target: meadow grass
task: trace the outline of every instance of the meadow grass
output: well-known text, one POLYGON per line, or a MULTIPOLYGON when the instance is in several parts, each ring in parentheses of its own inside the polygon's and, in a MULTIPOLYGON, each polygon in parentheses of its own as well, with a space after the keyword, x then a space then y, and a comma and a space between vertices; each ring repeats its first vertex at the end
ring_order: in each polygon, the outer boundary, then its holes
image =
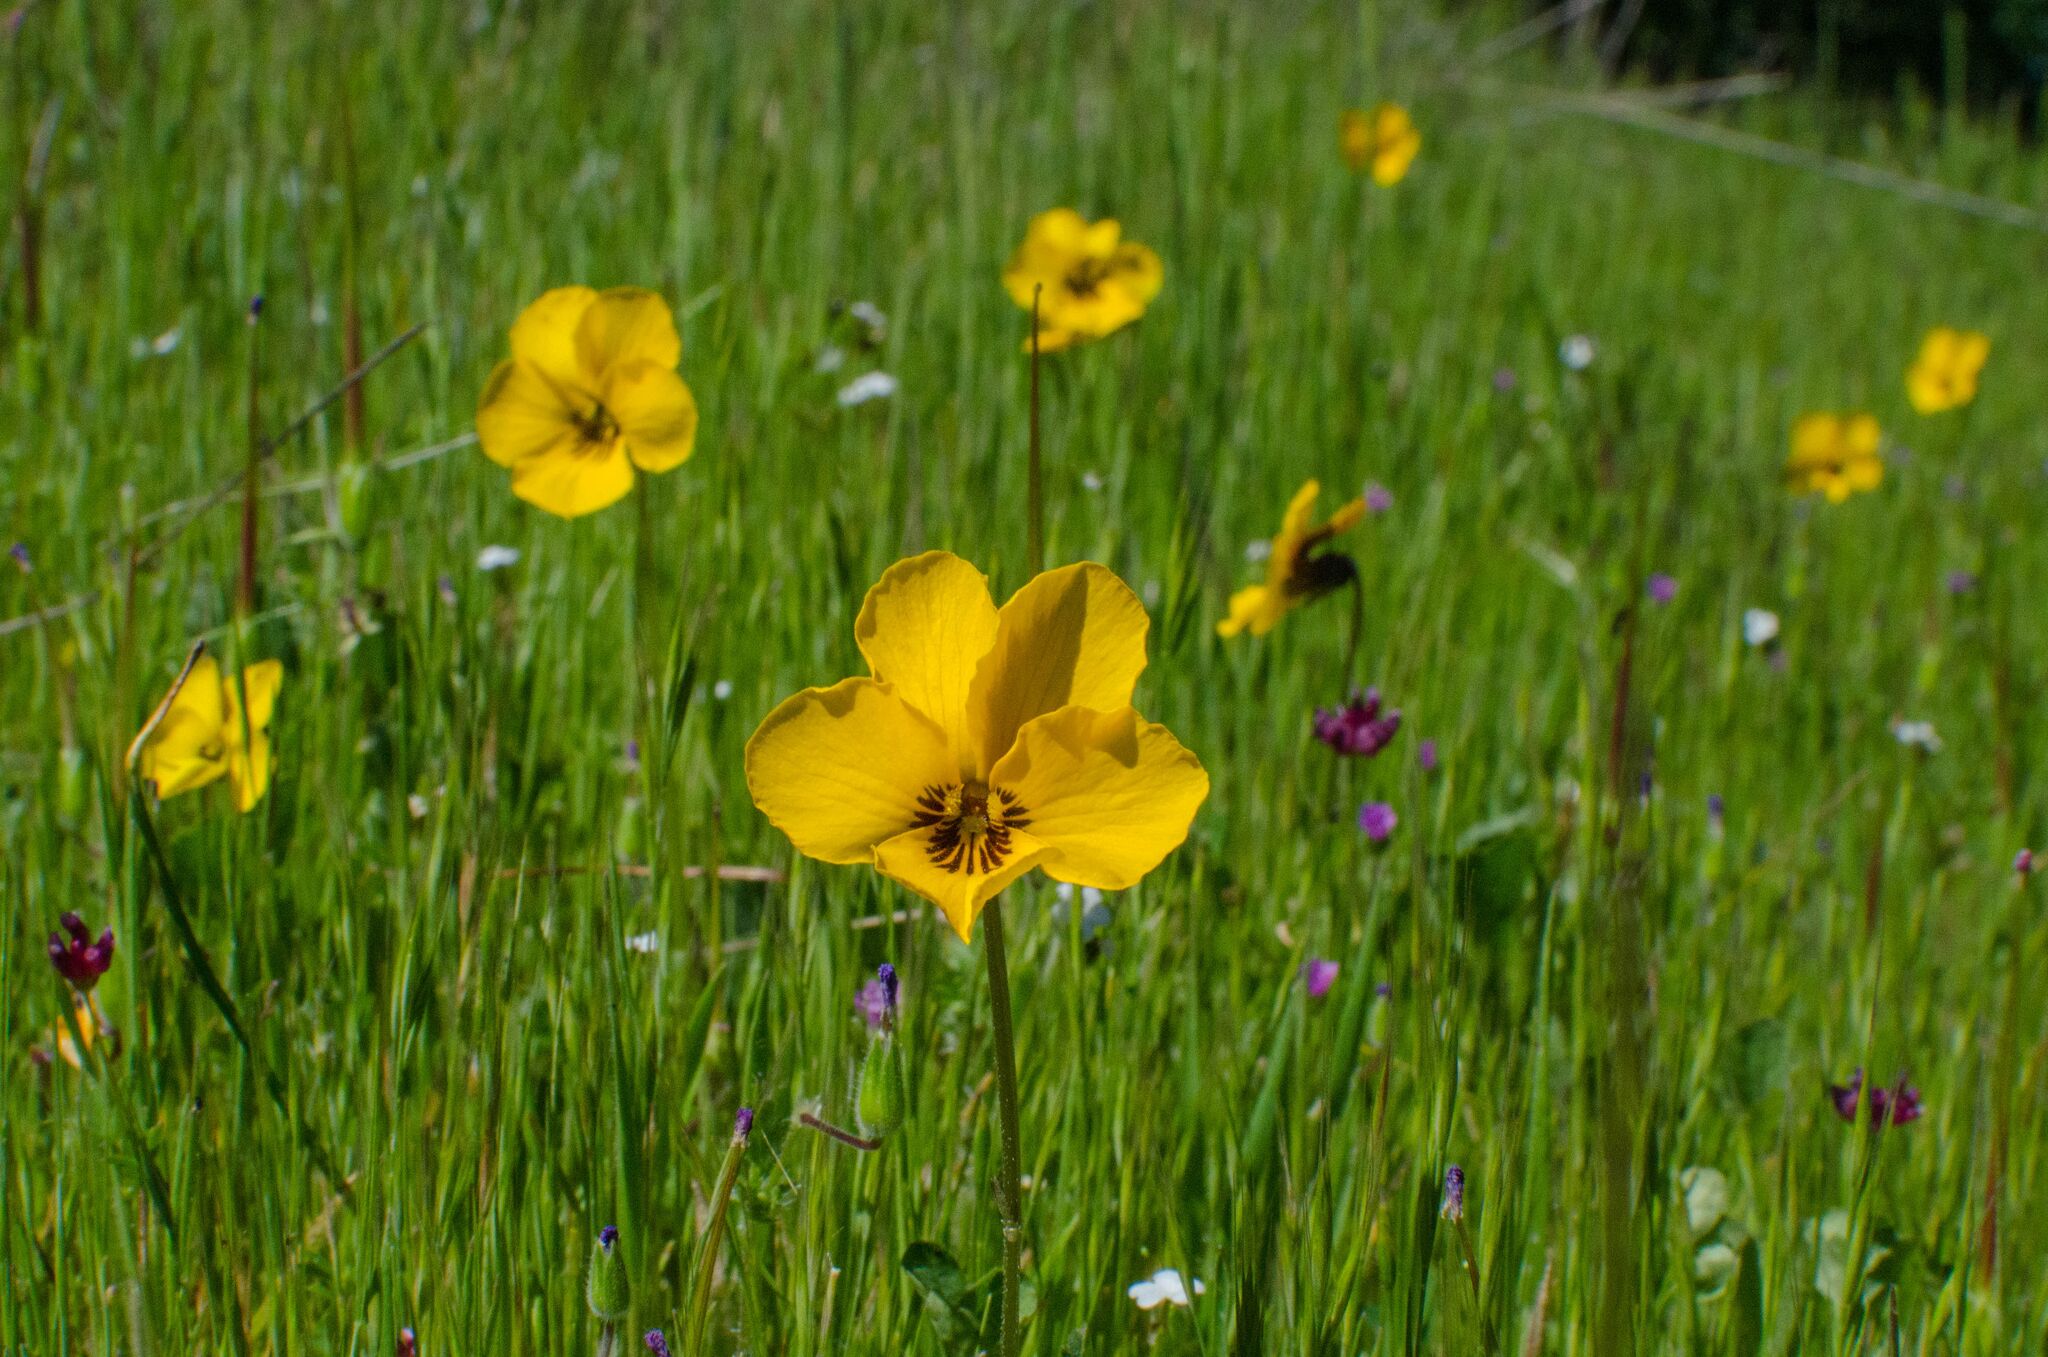
MULTIPOLYGON (((1001 595, 1025 579, 1025 325, 997 278, 1031 214, 1058 203, 1117 218, 1165 259, 1166 289, 1137 326, 1044 366, 1049 558, 1105 562, 1142 593, 1154 619, 1139 705, 1201 755, 1214 786, 1190 838, 1090 939, 1040 876, 1006 894, 1021 1069, 1030 1353, 2025 1353, 2048 1334, 2042 896, 2009 866, 2042 829, 2042 383, 2044 235, 1563 111, 1542 92, 1584 87, 1571 51, 1466 60, 1511 14, 1273 5, 279 6, 33 4, 11 40, 6 176, 41 227, 34 325, 19 247, 6 256, 0 532, 34 567, 0 570, 0 633, 0 1155, 0 1338, 9 1353, 385 1353, 588 1352, 583 1270, 599 1226, 619 1225, 640 1329, 693 1351, 692 1289, 735 1110, 758 1109, 715 1267, 704 1352, 972 1352, 978 1320, 928 1300, 942 1251, 979 1299, 999 1260, 988 992, 979 957, 900 887, 798 857, 749 803, 741 747, 780 698, 862 670, 851 629, 865 589, 899 555, 946 546, 987 568, 1001 595), (605 513, 566 523, 529 509, 465 437, 518 309, 562 282, 653 286, 674 304, 704 421, 695 458, 605 513), (198 639, 287 661, 270 795, 243 817, 215 790, 158 808, 167 868, 252 1042, 245 1051, 195 979, 121 787, 125 746, 198 639), (1344 603, 1305 608, 1267 638, 1219 641, 1212 627, 1297 484, 1315 476, 1329 506, 1375 480, 1393 497, 1351 540, 1366 586, 1360 672, 1346 676, 1344 603), (859 985, 886 959, 903 973, 908 1121, 870 1155, 791 1124, 799 1111, 851 1121, 859 985), (351 306, 368 347, 426 328, 364 382, 360 447, 333 406, 265 467, 259 622, 233 628, 238 478, 255 428, 280 430, 347 371, 351 306), (67 1006, 42 941, 67 908, 120 939, 100 1000, 124 1040, 92 1076, 26 1058, 67 1006), (1788 497, 1778 479, 1791 420, 1812 408, 1870 408, 1888 429, 1885 485, 1837 507, 1788 497), (1900 377, 1924 328, 1945 322, 1994 336, 1982 398, 1961 414, 1913 416, 1900 377), (1337 157, 1338 111, 1388 97, 1412 106, 1426 142, 1407 181, 1378 191, 1337 157), (1378 684, 1405 724, 1376 760, 1338 762, 1308 726, 1353 680, 1378 684), (1925 1117, 1878 1132, 1839 1120, 1824 1091, 1858 1067, 1919 1085, 1925 1117), (1139 1310, 1124 1288, 1166 1266, 1205 1285, 1190 1306, 1139 1310), (893 398, 842 410, 833 393, 868 368, 901 379, 893 398), (1392 802, 1400 827, 1376 849, 1354 825, 1361 800, 1392 802), (1461 1164, 1475 1276, 1439 1193, 1461 1164), (871 352, 836 307, 857 298, 889 316, 871 352), (1297 971, 1312 957, 1341 963, 1330 993, 1309 999, 1297 971), (1892 719, 1931 720, 1939 751, 1902 746, 1892 719), (1744 643, 1747 608, 1782 619, 1771 647, 1744 643), (1644 599, 1651 571, 1680 581, 1668 607, 1644 599)), ((2040 156, 1922 105, 1850 109, 1795 92, 1715 114, 1748 131, 2026 205, 2048 202, 2040 156)))

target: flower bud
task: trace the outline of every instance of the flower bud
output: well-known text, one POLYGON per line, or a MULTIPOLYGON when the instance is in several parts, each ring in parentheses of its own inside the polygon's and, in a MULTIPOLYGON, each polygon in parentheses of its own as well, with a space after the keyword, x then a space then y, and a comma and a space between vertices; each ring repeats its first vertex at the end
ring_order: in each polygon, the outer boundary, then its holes
POLYGON ((626 1266, 617 1246, 619 1232, 616 1227, 608 1225, 600 1231, 591 1258, 587 1286, 587 1302, 594 1316, 609 1325, 623 1321, 628 1312, 630 1295, 626 1266))
POLYGON ((856 1116, 863 1134, 871 1139, 880 1139, 901 1127, 906 1115, 906 1097, 901 1065, 892 1037, 884 1030, 873 1035, 859 1074, 856 1104, 856 1116))

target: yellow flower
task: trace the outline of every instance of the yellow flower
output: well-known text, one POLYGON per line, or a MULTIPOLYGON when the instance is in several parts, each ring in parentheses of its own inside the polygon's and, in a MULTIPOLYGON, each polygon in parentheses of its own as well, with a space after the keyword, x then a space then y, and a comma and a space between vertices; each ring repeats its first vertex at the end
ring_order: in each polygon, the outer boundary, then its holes
POLYGON ((202 654, 190 667, 182 685, 159 708, 140 750, 139 773, 162 799, 204 786, 226 775, 237 810, 246 812, 265 796, 274 760, 268 732, 284 669, 274 658, 252 665, 234 680, 224 680, 213 657, 202 654), (242 698, 247 683, 246 712, 242 698))
POLYGON ((1216 625, 1219 636, 1232 637, 1248 629, 1256 636, 1269 632, 1288 611, 1351 581, 1357 572, 1354 561, 1340 553, 1313 554, 1316 547, 1356 525, 1367 511, 1363 498, 1344 504, 1322 527, 1312 526, 1311 512, 1320 487, 1312 478, 1299 489, 1288 506, 1280 532, 1271 540, 1265 583, 1239 589, 1230 600, 1228 617, 1216 625))
POLYGON ((1047 352, 1103 337, 1140 317, 1162 286, 1163 270, 1158 256, 1146 246, 1120 239, 1120 224, 1112 218, 1090 223, 1070 208, 1058 208, 1036 215, 1005 269, 1002 281, 1015 303, 1029 312, 1038 293, 1040 349, 1047 352))
POLYGON ((1393 186, 1404 178, 1420 149, 1420 134, 1407 110, 1399 104, 1382 103, 1369 110, 1352 109, 1344 111, 1340 123, 1340 141, 1345 160, 1353 171, 1369 170, 1375 182, 1382 186, 1393 186))
POLYGON ((803 854, 834 864, 867 864, 938 905, 964 941, 986 902, 1033 866, 1060 881, 1103 889, 1131 887, 1182 842, 1210 783, 1199 761, 1162 726, 1146 722, 1129 704, 1145 655, 1149 619, 1142 604, 1113 572, 1095 563, 1074 564, 1037 575, 998 610, 978 569, 950 553, 936 551, 899 561, 869 590, 854 633, 872 674, 801 692, 771 711, 747 744, 746 774, 754 802, 803 854))
MULTIPOLYGON (((40 1065, 50 1065, 53 1055, 76 1069, 83 1069, 82 1052, 67 1020, 59 1018, 43 1031, 31 1048, 31 1060, 40 1065)), ((89 1051, 112 1030, 98 1010, 98 1005, 86 997, 73 994, 72 1002, 79 1033, 84 1039, 84 1050, 89 1051)), ((109 1048, 109 1055, 118 1055, 118 1042, 109 1048)))
POLYGON ((1881 431, 1875 418, 1867 413, 1839 414, 1822 412, 1806 414, 1797 420, 1792 433, 1791 450, 1784 473, 1788 486, 1796 492, 1823 494, 1831 503, 1843 502, 1853 493, 1875 489, 1883 479, 1883 464, 1879 448, 1881 431))
POLYGON ((669 307, 657 294, 636 287, 599 291, 578 285, 548 291, 522 312, 511 332, 512 357, 492 370, 479 403, 476 427, 484 454, 513 471, 512 492, 543 510, 570 519, 611 505, 633 488, 635 466, 651 474, 670 470, 692 455, 698 420, 695 398, 676 371, 682 347, 669 307))
POLYGON ((1910 403, 1919 414, 1939 413, 1969 404, 1977 395, 1978 379, 1990 351, 1990 339, 1982 333, 1936 327, 1926 334, 1918 355, 1905 376, 1910 403))

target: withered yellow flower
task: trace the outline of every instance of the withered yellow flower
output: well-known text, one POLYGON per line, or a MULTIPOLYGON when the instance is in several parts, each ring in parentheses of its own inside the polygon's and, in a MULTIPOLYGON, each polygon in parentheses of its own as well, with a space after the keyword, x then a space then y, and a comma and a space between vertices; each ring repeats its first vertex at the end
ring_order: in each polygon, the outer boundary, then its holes
POLYGON ((854 634, 872 674, 793 695, 766 716, 746 748, 746 775, 754 802, 802 853, 832 864, 868 864, 937 905, 964 941, 987 901, 1034 866, 1061 882, 1112 890, 1131 887, 1182 842, 1210 784, 1200 762, 1163 727, 1146 721, 1129 705, 1145 656, 1149 620, 1142 604, 1111 570, 1089 562, 1040 573, 998 610, 979 569, 951 553, 936 551, 899 561, 868 591, 854 634))
POLYGON ((1989 337, 1981 333, 1938 326, 1928 332, 1905 378, 1910 403, 1918 414, 1940 413, 1972 403, 1977 393, 1979 376, 1991 350, 1989 337))
POLYGON ((1229 615, 1217 624, 1218 635, 1228 638, 1247 630, 1256 636, 1269 632, 1288 611, 1353 581, 1357 566, 1349 556, 1336 552, 1317 552, 1317 548, 1362 520, 1367 508, 1363 497, 1341 506, 1323 526, 1312 522, 1313 504, 1319 493, 1319 482, 1312 479, 1304 483, 1288 505, 1279 533, 1271 540, 1265 582, 1238 590, 1229 601, 1229 615))
POLYGON ((1347 163, 1354 172, 1369 171, 1377 184, 1388 188, 1404 179, 1419 151, 1422 139, 1406 107, 1394 103, 1381 103, 1369 110, 1351 109, 1344 112, 1340 121, 1340 144, 1347 163))
POLYGON ((258 662, 233 679, 224 679, 212 655, 201 655, 191 664, 182 684, 161 708, 141 745, 138 772, 159 798, 169 798, 227 777, 237 811, 247 812, 263 799, 274 764, 269 729, 283 674, 282 664, 275 659, 258 662))
POLYGON ((1004 270, 1003 284, 1017 305, 1029 312, 1038 297, 1040 349, 1048 352, 1100 338, 1138 319, 1162 287, 1163 269, 1158 256, 1145 245, 1122 240, 1120 224, 1112 218, 1090 223, 1070 208, 1056 208, 1037 215, 1004 270))
POLYGON ((1793 492, 1823 494, 1830 503, 1840 503, 1854 493, 1875 489, 1882 481, 1881 433, 1877 419, 1866 413, 1842 413, 1819 412, 1806 414, 1795 422, 1791 439, 1791 450, 1783 475, 1793 492))
POLYGON ((550 290, 526 308, 511 329, 512 357, 493 369, 478 405, 477 430, 484 454, 512 471, 514 495, 548 512, 570 519, 607 507, 627 495, 634 483, 634 467, 653 474, 670 470, 691 456, 699 418, 694 396, 676 371, 682 347, 669 307, 658 294, 639 288, 594 289, 575 286, 550 290))

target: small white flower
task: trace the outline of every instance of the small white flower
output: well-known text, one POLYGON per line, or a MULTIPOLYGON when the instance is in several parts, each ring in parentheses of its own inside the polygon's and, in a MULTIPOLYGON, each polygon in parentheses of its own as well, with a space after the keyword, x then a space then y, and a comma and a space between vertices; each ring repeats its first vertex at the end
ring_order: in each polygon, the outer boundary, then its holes
POLYGON ((850 408, 895 395, 900 387, 894 375, 878 370, 861 375, 840 390, 836 399, 840 406, 850 408))
POLYGON ((152 338, 138 337, 132 340, 130 346, 131 357, 138 359, 154 356, 165 356, 177 349, 182 337, 182 326, 175 325, 152 338))
POLYGON ((659 948, 659 935, 657 931, 650 931, 645 933, 627 936, 624 940, 624 946, 631 952, 653 955, 659 948))
POLYGON ((886 337, 888 318, 873 302, 862 300, 851 303, 847 314, 867 328, 869 341, 878 344, 886 337))
POLYGON ((1894 719, 1891 728, 1895 738, 1902 746, 1917 748, 1928 753, 1934 753, 1942 749, 1942 742, 1931 722, 1922 720, 1906 720, 1894 719))
POLYGON ((1270 539, 1259 539, 1247 544, 1244 550, 1244 555, 1247 562, 1252 563, 1261 563, 1270 558, 1272 548, 1270 539))
POLYGON ((731 680, 722 678, 715 681, 712 688, 712 695, 715 700, 723 702, 730 698, 734 686, 731 680))
POLYGON ((331 315, 324 298, 315 296, 309 307, 308 314, 309 323, 317 327, 323 327, 331 323, 331 315))
POLYGON ((1091 469, 1083 472, 1081 479, 1084 488, 1090 491, 1099 491, 1103 489, 1106 483, 1103 477, 1097 472, 1091 469))
POLYGON ((818 351, 814 364, 815 371, 822 374, 836 373, 843 366, 846 354, 839 346, 827 344, 818 351))
POLYGON ((1596 356, 1595 344, 1591 337, 1583 334, 1573 334, 1562 341, 1559 350, 1560 361, 1571 371, 1580 372, 1590 367, 1596 356))
POLYGON ((1780 620, 1774 612, 1759 608, 1750 608, 1743 613, 1742 626, 1745 641, 1752 647, 1761 647, 1776 639, 1780 630, 1780 620))
POLYGON ((516 565, 521 560, 521 552, 516 548, 500 545, 487 545, 478 554, 476 565, 480 571, 490 572, 516 565))
POLYGON ((418 793, 408 794, 407 802, 408 810, 412 819, 419 820, 426 818, 430 810, 430 803, 426 797, 418 793))
MULTIPOLYGON (((1166 1303, 1185 1308, 1191 1304, 1190 1290, 1177 1269, 1165 1268, 1157 1271, 1150 1278, 1131 1284, 1127 1289, 1127 1294, 1141 1309, 1150 1310, 1166 1303)), ((1204 1294, 1207 1288, 1199 1278, 1193 1280, 1192 1289, 1194 1295, 1204 1294)))

